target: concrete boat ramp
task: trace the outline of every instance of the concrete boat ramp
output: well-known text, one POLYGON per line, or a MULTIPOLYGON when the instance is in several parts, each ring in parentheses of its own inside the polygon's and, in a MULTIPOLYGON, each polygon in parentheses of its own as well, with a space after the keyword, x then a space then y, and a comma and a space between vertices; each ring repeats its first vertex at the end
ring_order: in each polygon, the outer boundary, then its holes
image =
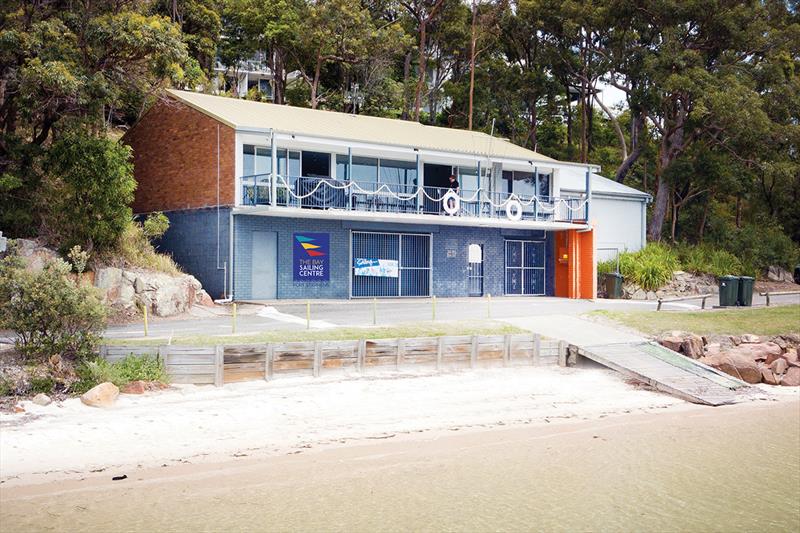
POLYGON ((552 315, 544 317, 532 317, 508 319, 506 321, 544 336, 565 341, 572 346, 578 355, 617 371, 626 376, 648 384, 656 389, 691 402, 713 406, 729 404, 752 399, 763 391, 720 371, 679 354, 641 336, 573 316, 552 315))

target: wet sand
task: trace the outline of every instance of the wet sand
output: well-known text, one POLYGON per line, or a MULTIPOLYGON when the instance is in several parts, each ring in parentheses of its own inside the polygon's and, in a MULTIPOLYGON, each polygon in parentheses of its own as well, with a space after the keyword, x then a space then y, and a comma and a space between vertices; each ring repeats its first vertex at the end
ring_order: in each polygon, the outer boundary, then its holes
POLYGON ((800 531, 800 401, 794 396, 780 400, 711 408, 685 404, 652 412, 482 430, 445 430, 405 435, 331 448, 302 448, 283 456, 247 456, 221 462, 108 471, 37 485, 0 485, 1 530, 6 531, 430 531, 800 531), (111 481, 111 475, 128 474, 124 481, 111 481))

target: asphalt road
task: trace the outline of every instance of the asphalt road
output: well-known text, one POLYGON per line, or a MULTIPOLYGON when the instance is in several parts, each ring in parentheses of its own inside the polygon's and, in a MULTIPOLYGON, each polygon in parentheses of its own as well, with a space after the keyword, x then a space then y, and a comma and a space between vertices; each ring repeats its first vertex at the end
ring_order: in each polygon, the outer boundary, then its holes
MULTIPOLYGON (((551 315, 579 315, 600 309, 624 311, 637 310, 656 310, 656 302, 621 300, 573 300, 545 297, 503 297, 491 299, 491 311, 487 298, 470 298, 436 299, 436 320, 467 320, 494 319, 551 315)), ((272 301, 238 305, 237 333, 242 334, 262 332, 266 330, 306 328, 306 303, 298 301, 272 301)), ((201 316, 160 319, 150 319, 148 336, 164 338, 177 336, 230 334, 233 329, 229 306, 217 306, 212 312, 201 312, 201 316)), ((311 300, 312 328, 372 326, 373 322, 373 300, 317 301, 311 300)), ((433 303, 431 299, 385 299, 376 301, 374 312, 377 325, 392 325, 407 322, 427 321, 433 319, 433 303)), ((109 327, 105 336, 115 338, 133 338, 144 336, 143 322, 109 327)), ((680 302, 663 304, 663 311, 700 309, 700 300, 688 300, 680 302)), ((772 305, 800 304, 800 295, 772 297, 772 305)), ((764 299, 755 294, 753 305, 764 305, 764 299)), ((707 309, 717 304, 717 298, 708 298, 707 309)))

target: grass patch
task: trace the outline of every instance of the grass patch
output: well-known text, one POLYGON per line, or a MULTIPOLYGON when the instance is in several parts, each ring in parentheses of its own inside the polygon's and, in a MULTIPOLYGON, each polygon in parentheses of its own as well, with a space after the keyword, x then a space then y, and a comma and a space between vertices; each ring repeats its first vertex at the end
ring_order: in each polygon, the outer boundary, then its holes
POLYGON ((697 311, 650 311, 640 312, 594 311, 590 315, 603 317, 648 334, 656 335, 673 330, 679 330, 702 334, 720 334, 739 335, 747 333, 759 335, 776 335, 794 333, 800 333, 800 304, 765 308, 697 311))
POLYGON ((121 388, 129 382, 138 380, 168 382, 168 377, 162 361, 154 357, 130 355, 121 360, 111 363, 104 359, 99 359, 84 362, 76 369, 79 379, 71 388, 72 392, 80 394, 103 382, 110 382, 121 388))
MULTIPOLYGON (((366 327, 358 328, 350 327, 312 330, 276 330, 244 335, 206 336, 178 336, 172 338, 171 343, 177 345, 245 344, 267 342, 284 342, 326 340, 342 340, 427 337, 466 335, 495 335, 523 333, 527 331, 503 322, 486 320, 482 321, 449 321, 399 324, 392 326, 366 327)), ((165 344, 165 340, 161 338, 139 339, 104 339, 102 343, 116 345, 156 345, 165 344)))

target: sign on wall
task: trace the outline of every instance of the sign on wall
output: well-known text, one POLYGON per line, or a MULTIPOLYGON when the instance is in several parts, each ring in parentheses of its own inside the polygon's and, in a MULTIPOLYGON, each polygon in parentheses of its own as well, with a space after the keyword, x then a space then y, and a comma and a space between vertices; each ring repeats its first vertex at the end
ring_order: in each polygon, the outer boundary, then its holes
POLYGON ((397 260, 378 259, 368 258, 354 258, 354 275, 359 276, 388 277, 396 278, 399 277, 399 264, 397 260))
POLYGON ((294 233, 293 238, 293 263, 294 281, 304 282, 330 281, 330 235, 326 233, 294 233))

